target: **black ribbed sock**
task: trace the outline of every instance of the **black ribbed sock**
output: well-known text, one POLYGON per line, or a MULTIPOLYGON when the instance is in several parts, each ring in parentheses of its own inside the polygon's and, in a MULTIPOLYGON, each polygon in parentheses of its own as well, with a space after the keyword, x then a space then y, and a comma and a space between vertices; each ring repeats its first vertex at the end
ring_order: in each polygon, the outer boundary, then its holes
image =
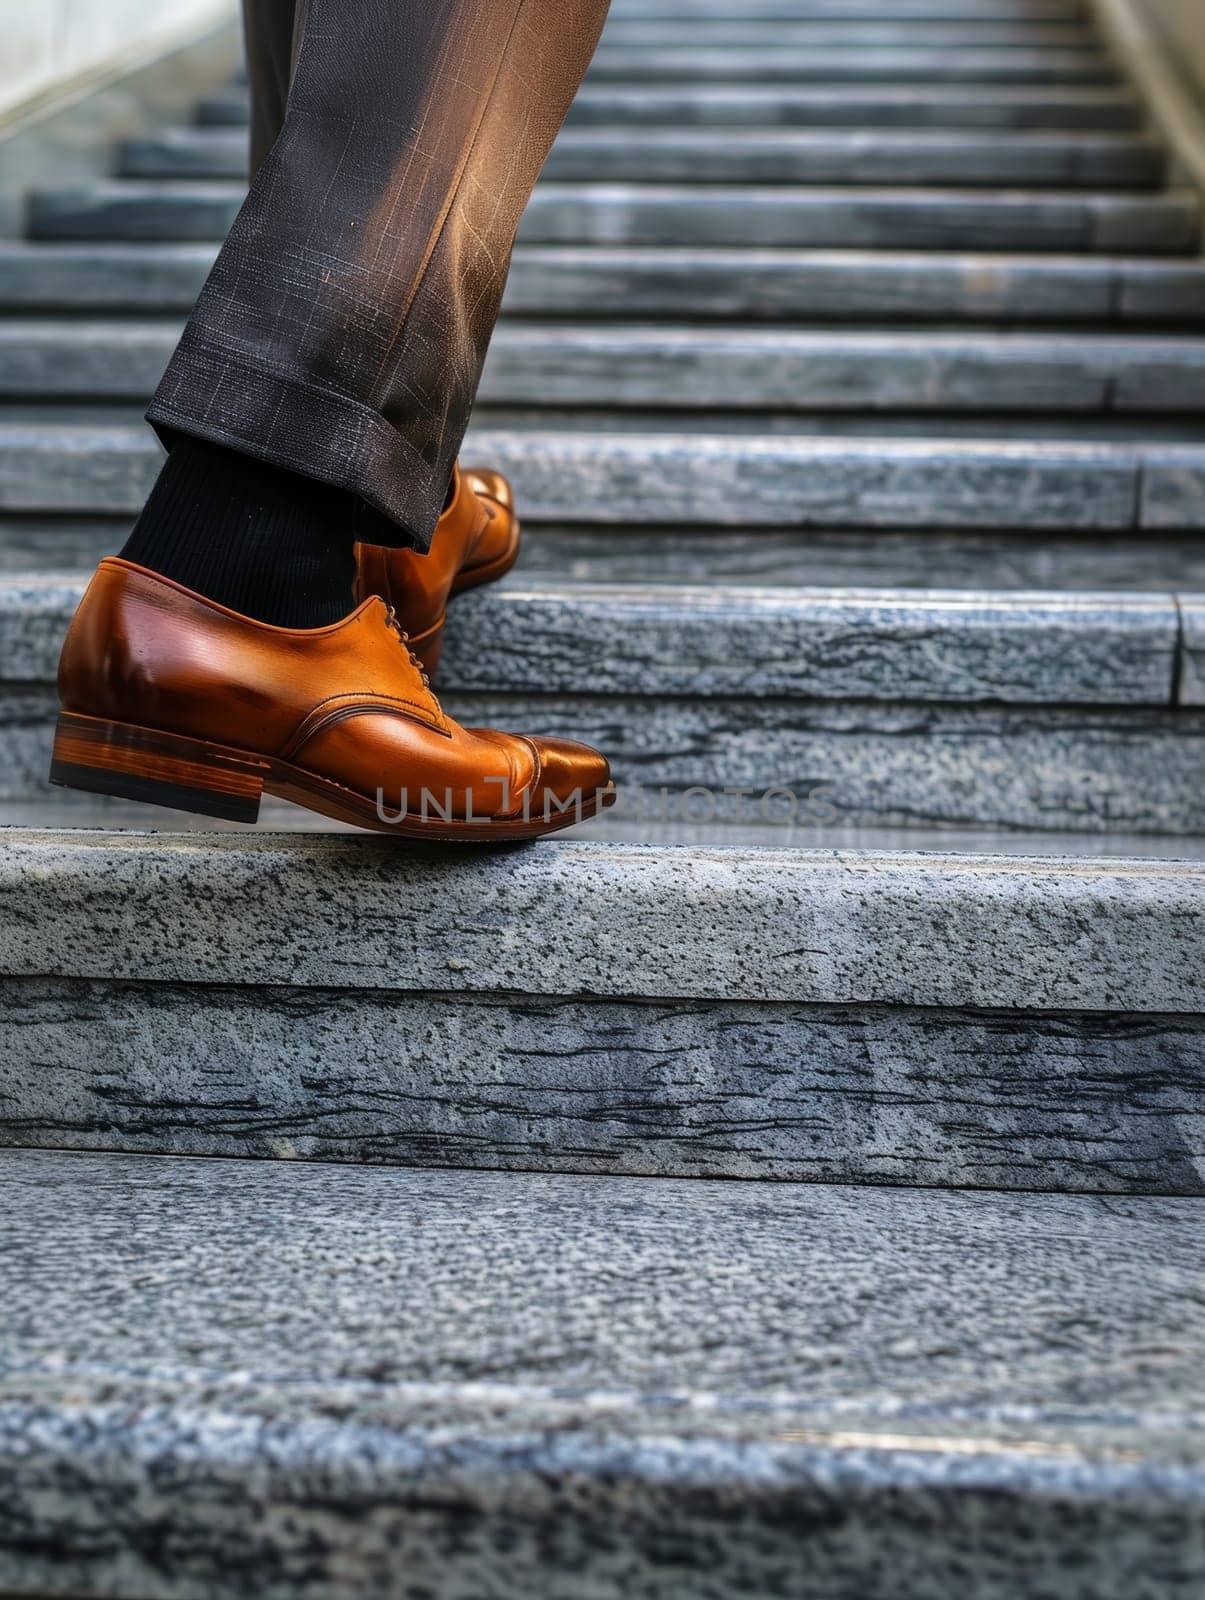
POLYGON ((345 492, 233 451, 183 436, 174 446, 120 555, 240 613, 277 626, 305 628, 335 623, 353 608, 355 501, 345 492))

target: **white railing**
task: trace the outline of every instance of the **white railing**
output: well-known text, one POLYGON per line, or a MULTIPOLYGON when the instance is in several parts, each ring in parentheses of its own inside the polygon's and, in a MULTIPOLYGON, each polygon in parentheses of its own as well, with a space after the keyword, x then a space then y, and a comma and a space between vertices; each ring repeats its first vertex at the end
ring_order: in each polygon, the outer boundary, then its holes
POLYGON ((211 21, 216 26, 235 14, 235 0, 0 0, 0 120, 6 121, 59 96, 66 95, 135 66, 198 33, 211 21))
POLYGON ((1205 193, 1205 0, 1091 0, 1111 48, 1142 93, 1153 120, 1170 145, 1177 162, 1177 176, 1205 193))

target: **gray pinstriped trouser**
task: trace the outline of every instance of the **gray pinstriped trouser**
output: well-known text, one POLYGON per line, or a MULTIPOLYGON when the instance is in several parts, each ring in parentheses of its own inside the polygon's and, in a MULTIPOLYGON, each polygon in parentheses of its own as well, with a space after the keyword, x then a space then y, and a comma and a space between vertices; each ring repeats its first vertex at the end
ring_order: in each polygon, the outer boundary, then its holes
POLYGON ((500 304, 517 222, 597 42, 609 0, 244 0, 251 90, 253 183, 147 413, 165 439, 180 431, 226 445, 351 491, 369 507, 364 538, 425 548, 443 504, 500 304))

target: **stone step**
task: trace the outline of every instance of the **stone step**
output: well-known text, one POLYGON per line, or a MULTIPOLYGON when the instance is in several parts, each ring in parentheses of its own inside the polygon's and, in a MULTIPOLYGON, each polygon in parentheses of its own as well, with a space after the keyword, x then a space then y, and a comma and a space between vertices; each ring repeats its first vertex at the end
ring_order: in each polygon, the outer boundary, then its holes
MULTIPOLYGON (((585 127, 642 126, 792 127, 834 127, 914 130, 956 128, 993 128, 1008 131, 1114 131, 1139 129, 1145 121, 1141 103, 1129 87, 980 86, 971 98, 964 88, 946 85, 766 84, 584 83, 568 113, 566 132, 585 127)), ((245 91, 236 88, 217 92, 198 103, 197 120, 201 129, 245 128, 249 108, 245 91)))
MULTIPOLYGON (((864 19, 797 17, 749 17, 692 16, 689 21, 691 47, 743 49, 804 48, 946 50, 1003 46, 1018 48, 1100 51, 1100 40, 1094 29, 1082 20, 1069 22, 1026 17, 928 19, 911 17, 864 19)), ((601 38, 604 49, 680 46, 683 38, 683 17, 615 15, 610 19, 601 38)))
MULTIPOLYGON (((690 427, 709 436, 725 435, 735 439, 910 440, 1049 445, 1101 445, 1143 448, 1205 444, 1205 417, 1192 413, 1041 412, 976 414, 972 412, 874 411, 773 411, 711 407, 689 413, 690 427)), ((679 435, 686 431, 683 412, 633 406, 603 408, 489 404, 482 402, 473 413, 473 427, 486 432, 579 434, 588 431, 609 437, 638 434, 679 435)), ((145 421, 145 405, 133 399, 50 397, 0 400, 0 426, 136 427, 145 421)))
MULTIPOLYGON (((729 592, 686 586, 610 583, 533 586, 515 578, 462 599, 449 619, 440 681, 457 691, 539 694, 552 682, 561 694, 716 698, 1172 707, 1178 674, 1179 621, 1172 597, 1155 594, 1072 594, 742 588, 729 592)), ((61 639, 83 586, 79 578, 51 576, 0 581, 0 671, 9 683, 53 682, 61 639)))
MULTIPOLYGON (((495 333, 480 392, 483 405, 698 409, 1010 412, 1188 412, 1205 409, 1205 338, 1145 335, 826 331, 801 329, 540 325, 503 323, 495 333)), ((95 396, 149 398, 175 345, 180 325, 172 322, 88 321, 0 320, 0 396, 95 396)))
POLYGON ((612 0, 609 15, 614 22, 631 19, 691 22, 698 20, 821 20, 891 22, 901 21, 970 23, 1031 21, 1045 24, 1083 22, 1089 17, 1082 0, 612 0))
MULTIPOLYGON (((1185 323, 1205 320, 1205 263, 1132 257, 862 251, 527 245, 515 249, 504 310, 519 317, 566 316, 595 320, 611 315, 698 319, 1034 323, 1185 323)), ((185 311, 190 308, 213 261, 215 246, 203 244, 0 243, 0 309, 7 311, 185 311)))
MULTIPOLYGON (((720 796, 724 807, 709 808, 697 792, 659 794, 628 788, 615 806, 564 831, 558 838, 584 843, 665 848, 816 850, 887 853, 1051 857, 1094 865, 1105 858, 1205 864, 1205 835, 1119 832, 1037 828, 1010 830, 966 825, 852 825, 787 814, 775 796, 744 795, 743 813, 738 819, 735 797, 720 796)), ((149 812, 143 803, 63 788, 42 788, 35 794, 0 800, 0 830, 35 828, 58 833, 83 830, 139 834, 212 836, 231 833, 254 839, 268 832, 291 836, 337 835, 346 838, 364 836, 355 828, 267 795, 262 799, 258 824, 249 824, 160 807, 149 812)))
POLYGON ((7 1144, 664 1174, 1190 1194, 1205 1191, 1205 1128, 1199 1112, 1205 1069, 1205 863, 1169 860, 559 841, 527 852, 416 851, 375 835, 0 830, 0 1032, 7 1064, 0 1137, 7 1144))
MULTIPOLYGON (((1091 531, 1188 530, 1205 528, 1205 446, 841 437, 709 435, 472 429, 464 450, 509 472, 529 521, 722 526, 1012 528, 1091 531)), ((119 513, 139 510, 162 458, 148 430, 133 425, 0 424, 0 511, 119 513)))
MULTIPOLYGON (((967 530, 808 529, 629 526, 616 528, 526 522, 521 572, 524 581, 548 584, 611 582, 620 570, 626 583, 674 583, 706 586, 929 588, 988 590, 1205 592, 1205 540, 1197 533, 1069 533, 967 530)), ((89 572, 104 555, 118 553, 129 533, 132 516, 0 514, 0 575, 89 572)))
MULTIPOLYGON (((976 249, 1129 252, 1143 255, 1192 253, 1200 240, 1200 201, 1187 189, 1148 196, 1108 192, 878 188, 824 188, 574 184, 540 183, 520 228, 520 238, 530 244, 728 246, 739 237, 748 249, 765 246, 959 249, 973 243, 976 249)), ((242 186, 224 183, 112 180, 35 191, 29 202, 29 231, 34 238, 52 240, 217 240, 225 235, 243 199, 242 186)))
MULTIPOLYGON (((616 531, 609 582, 590 585, 515 575, 493 591, 459 600, 449 620, 441 671, 441 696, 461 721, 586 738, 608 750, 621 786, 620 815, 637 824, 666 805, 732 828, 770 811, 816 839, 848 828, 1034 828, 1103 836, 1205 834, 1205 795, 1198 781, 1205 753, 1205 687, 1195 675, 1198 632, 1181 626, 1195 602, 1164 594, 1020 593, 672 587, 660 582, 615 584, 639 531, 616 531)), ((44 795, 56 701, 54 682, 59 646, 86 576, 13 577, 0 585, 0 798, 27 801, 44 795)), ((143 811, 142 826, 163 822, 158 812, 143 811)))
MULTIPOLYGON (((938 84, 903 86, 851 84, 586 84, 582 86, 568 114, 568 128, 595 125, 636 124, 747 126, 795 125, 922 129, 948 127, 1015 129, 1132 129, 1140 126, 1145 118, 1138 97, 1128 87, 982 86, 970 97, 964 88, 938 84)), ((203 99, 197 110, 201 126, 246 125, 248 110, 247 91, 233 87, 203 99)))
POLYGON ((224 834, 215 837, 7 829, 0 836, 0 963, 5 979, 55 977, 81 980, 356 988, 469 997, 533 992, 548 996, 1044 1011, 1199 1018, 1205 1007, 1205 864, 1186 860, 1045 858, 1001 854, 747 849, 692 851, 681 847, 560 840, 522 851, 417 850, 380 835, 224 834), (412 935, 420 919, 428 930, 420 943, 412 935))
MULTIPOLYGON (((1129 87, 979 86, 973 96, 961 87, 937 84, 902 86, 859 84, 647 84, 586 83, 569 112, 568 127, 629 125, 808 126, 846 126, 864 129, 989 128, 1007 130, 1133 129, 1143 124, 1143 106, 1129 87)), ((209 121, 246 121, 246 99, 235 96, 206 103, 202 116, 209 121)))
POLYGON ((412 1593, 509 1597, 579 1594, 587 1571, 592 1600, 747 1593, 773 1600, 965 1600, 1060 1592, 1068 1572, 1092 1600, 1194 1596, 1205 1577, 1198 1199, 986 1194, 377 1169, 18 1151, 0 1179, 11 1246, 0 1265, 15 1328, 0 1393, 0 1482, 20 1536, 0 1550, 0 1580, 12 1593, 205 1594, 216 1600, 350 1600, 412 1593))
MULTIPOLYGON (((853 130, 647 129, 636 139, 629 128, 575 128, 561 133, 543 171, 549 180, 684 183, 882 184, 1152 188, 1163 180, 1166 161, 1162 146, 1150 135, 1062 133, 978 134, 951 131, 867 133, 853 130)), ((120 175, 129 178, 243 178, 247 162, 247 135, 238 129, 167 127, 124 143, 118 162, 120 175)))
POLYGON ((971 86, 1003 84, 1115 84, 1120 80, 1116 63, 1102 50, 1011 47, 968 48, 752 47, 742 49, 697 47, 693 43, 653 47, 613 47, 604 40, 592 61, 586 81, 724 83, 815 83, 954 84, 971 86))

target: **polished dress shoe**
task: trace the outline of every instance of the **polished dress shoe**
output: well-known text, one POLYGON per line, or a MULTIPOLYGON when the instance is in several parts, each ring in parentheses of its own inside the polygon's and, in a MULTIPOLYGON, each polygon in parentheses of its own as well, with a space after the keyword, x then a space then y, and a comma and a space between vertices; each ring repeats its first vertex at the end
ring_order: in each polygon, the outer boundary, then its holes
POLYGON ((286 629, 251 620, 132 563, 110 557, 99 566, 68 631, 59 667, 60 712, 50 777, 53 783, 245 822, 256 822, 262 793, 277 795, 337 820, 406 837, 477 842, 532 838, 591 816, 614 800, 606 758, 582 743, 463 728, 443 713, 394 613, 375 595, 338 623, 314 629, 286 629))
POLYGON ((481 469, 462 469, 456 465, 449 501, 436 527, 428 553, 356 544, 358 601, 375 594, 393 607, 414 652, 431 675, 437 668, 448 599, 455 594, 499 578, 514 565, 519 552, 520 526, 514 511, 510 485, 501 474, 481 469))

